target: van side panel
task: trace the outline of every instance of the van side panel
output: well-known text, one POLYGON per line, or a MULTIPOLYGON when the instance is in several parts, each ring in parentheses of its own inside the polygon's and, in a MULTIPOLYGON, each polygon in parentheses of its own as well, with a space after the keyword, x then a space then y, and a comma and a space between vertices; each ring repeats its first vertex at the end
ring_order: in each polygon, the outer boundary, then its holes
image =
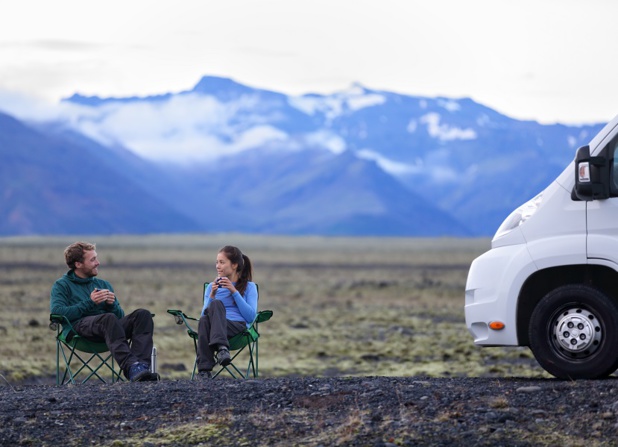
POLYGON ((587 257, 593 259, 600 259, 608 261, 612 264, 614 269, 618 269, 618 198, 610 198, 610 199, 588 202, 588 228, 587 257))

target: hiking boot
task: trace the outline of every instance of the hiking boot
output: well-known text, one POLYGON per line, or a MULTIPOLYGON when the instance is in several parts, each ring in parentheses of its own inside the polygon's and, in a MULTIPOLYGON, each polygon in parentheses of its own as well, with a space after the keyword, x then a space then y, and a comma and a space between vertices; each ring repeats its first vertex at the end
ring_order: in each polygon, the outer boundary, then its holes
POLYGON ((212 375, 211 371, 199 371, 197 376, 198 380, 202 381, 203 380, 207 380, 212 379, 212 375))
POLYGON ((140 362, 136 362, 129 368, 128 378, 131 382, 135 382, 148 380, 152 380, 152 374, 148 365, 140 362))
POLYGON ((218 352, 217 354, 217 358, 218 362, 221 366, 228 366, 231 362, 230 354, 228 348, 226 347, 221 347, 218 352))

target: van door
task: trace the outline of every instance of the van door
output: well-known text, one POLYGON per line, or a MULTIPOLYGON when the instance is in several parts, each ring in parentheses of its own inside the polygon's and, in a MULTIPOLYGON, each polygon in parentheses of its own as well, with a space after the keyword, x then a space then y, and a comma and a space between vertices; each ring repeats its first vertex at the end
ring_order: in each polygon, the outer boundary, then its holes
POLYGON ((610 191, 610 198, 602 200, 594 200, 586 202, 587 224, 587 257, 590 259, 602 259, 608 261, 611 267, 618 271, 618 154, 616 153, 618 149, 618 138, 616 136, 601 152, 608 162, 610 169, 609 175, 610 191))

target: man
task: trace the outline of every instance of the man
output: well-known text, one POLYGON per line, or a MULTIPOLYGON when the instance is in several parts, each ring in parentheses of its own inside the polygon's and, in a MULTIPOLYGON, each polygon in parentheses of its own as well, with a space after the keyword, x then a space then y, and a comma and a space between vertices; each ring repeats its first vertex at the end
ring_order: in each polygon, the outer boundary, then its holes
MULTIPOLYGON (((95 341, 105 341, 113 357, 131 382, 159 380, 158 374, 150 372, 150 362, 153 343, 153 333, 154 325, 151 313, 144 309, 138 309, 126 316, 117 299, 110 283, 97 277, 99 264, 95 245, 85 242, 75 242, 66 248, 64 252, 66 263, 70 270, 53 284, 51 291, 50 302, 51 313, 65 316, 71 323, 75 332, 87 339, 95 341)), ((65 335, 70 338, 69 327, 64 327, 65 335)))

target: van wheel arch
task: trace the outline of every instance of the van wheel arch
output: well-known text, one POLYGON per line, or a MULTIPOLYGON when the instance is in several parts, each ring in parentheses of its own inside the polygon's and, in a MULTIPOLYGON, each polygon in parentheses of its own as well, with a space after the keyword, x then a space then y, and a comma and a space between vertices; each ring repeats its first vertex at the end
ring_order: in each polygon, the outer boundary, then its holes
POLYGON ((584 284, 600 290, 618 302, 618 298, 613 291, 618 281, 618 272, 606 266, 589 264, 582 264, 578 265, 558 266, 537 271, 526 280, 519 294, 517 308, 517 335, 520 346, 529 346, 529 329, 530 321, 533 311, 542 299, 553 290, 568 284, 584 284))

